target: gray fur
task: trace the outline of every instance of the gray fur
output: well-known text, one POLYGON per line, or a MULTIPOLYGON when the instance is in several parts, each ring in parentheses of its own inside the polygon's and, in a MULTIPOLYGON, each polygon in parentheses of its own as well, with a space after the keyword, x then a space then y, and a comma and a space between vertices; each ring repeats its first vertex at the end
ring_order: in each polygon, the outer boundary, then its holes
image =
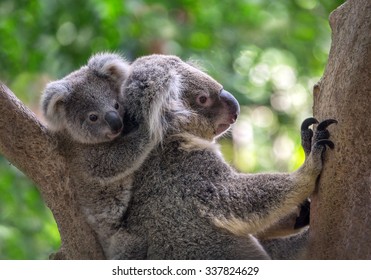
POLYGON ((121 128, 123 112, 121 88, 130 71, 130 66, 119 55, 104 53, 93 56, 86 65, 60 80, 49 83, 44 92, 42 99, 42 109, 49 126, 59 140, 57 149, 68 161, 67 177, 75 181, 71 184, 78 187, 73 191, 87 218, 93 228, 97 233, 105 253, 109 257, 107 238, 115 234, 120 225, 120 220, 126 209, 129 200, 133 173, 143 161, 153 146, 153 137, 149 136, 148 120, 122 138, 121 134, 125 126, 121 128), (99 118, 94 122, 90 121, 89 116, 92 112, 99 118))
POLYGON ((220 97, 222 86, 204 73, 175 57, 155 55, 138 59, 132 65, 132 71, 124 86, 124 103, 130 114, 139 120, 151 112, 150 127, 158 129, 156 139, 161 139, 161 144, 155 148, 137 171, 133 184, 132 200, 125 215, 124 224, 120 234, 127 236, 121 243, 113 238, 111 252, 116 251, 113 258, 156 259, 269 259, 268 255, 259 243, 252 235, 259 233, 290 213, 314 191, 316 179, 322 170, 322 155, 325 146, 315 144, 302 167, 293 173, 259 174, 241 174, 232 169, 223 159, 213 141, 231 122, 231 105, 221 101, 220 97), (200 95, 207 95, 209 102, 205 107, 196 102, 200 95), (166 100, 166 106, 159 107, 153 100, 166 100))
POLYGON ((296 260, 305 258, 306 250, 309 240, 309 227, 304 227, 299 233, 290 235, 284 237, 268 239, 259 240, 272 259, 285 260, 296 260))

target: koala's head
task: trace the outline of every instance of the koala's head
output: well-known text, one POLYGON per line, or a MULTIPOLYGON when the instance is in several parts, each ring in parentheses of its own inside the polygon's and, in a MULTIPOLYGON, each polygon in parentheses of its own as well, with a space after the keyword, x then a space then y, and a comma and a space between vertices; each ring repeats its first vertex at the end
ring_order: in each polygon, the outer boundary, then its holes
POLYGON ((71 135, 72 138, 78 142, 91 144, 109 141, 120 135, 123 128, 123 111, 121 91, 121 87, 129 72, 129 65, 119 55, 106 53, 102 53, 91 57, 87 65, 72 73, 60 80, 54 81, 49 83, 43 93, 41 104, 42 110, 50 128, 56 131, 60 131, 64 130, 71 135))
POLYGON ((237 100, 229 93, 223 89, 222 85, 200 70, 174 56, 158 55, 152 55, 140 58, 133 62, 131 72, 123 87, 125 105, 128 109, 129 113, 141 121, 148 122, 151 133, 161 141, 164 134, 170 130, 173 134, 186 132, 205 139, 211 140, 227 131, 236 120, 240 109, 237 100), (143 115, 144 119, 140 120, 143 115))

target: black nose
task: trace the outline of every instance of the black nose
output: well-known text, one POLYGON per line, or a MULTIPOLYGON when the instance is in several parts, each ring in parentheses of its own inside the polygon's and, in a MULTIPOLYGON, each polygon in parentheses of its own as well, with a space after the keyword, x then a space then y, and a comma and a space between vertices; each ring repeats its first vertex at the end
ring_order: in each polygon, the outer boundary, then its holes
POLYGON ((239 104, 237 100, 232 94, 227 91, 223 89, 220 94, 220 96, 221 100, 225 102, 228 108, 230 114, 234 120, 234 122, 237 118, 240 112, 240 108, 239 104))
POLYGON ((109 125, 113 132, 114 131, 119 131, 121 128, 122 130, 123 125, 122 121, 118 113, 114 111, 111 111, 106 113, 104 118, 109 125))

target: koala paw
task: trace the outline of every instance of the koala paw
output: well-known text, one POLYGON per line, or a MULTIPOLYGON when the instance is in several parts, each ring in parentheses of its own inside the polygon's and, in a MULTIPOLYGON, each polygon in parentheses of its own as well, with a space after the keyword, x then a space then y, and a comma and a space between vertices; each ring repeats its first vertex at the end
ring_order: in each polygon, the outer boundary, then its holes
MULTIPOLYGON (((318 125, 314 132, 308 127, 314 124, 316 124, 319 122, 314 118, 308 118, 303 121, 303 122, 301 126, 301 142, 306 156, 307 158, 312 149, 312 143, 316 143, 320 140, 328 139, 330 137, 330 133, 327 129, 328 126, 335 123, 335 124, 339 123, 336 120, 332 119, 328 119, 321 122, 318 125)), ((327 145, 331 148, 331 144, 327 145)))
POLYGON ((310 119, 305 120, 302 126, 302 135, 303 135, 308 138, 313 133, 311 141, 314 145, 309 146, 309 139, 307 139, 302 143, 306 153, 306 163, 309 169, 313 173, 311 174, 317 176, 321 173, 325 152, 327 148, 334 149, 335 145, 330 139, 329 141, 330 134, 327 128, 330 125, 338 122, 336 120, 330 119, 325 120, 319 123, 314 131, 315 132, 308 132, 309 130, 308 126, 315 123, 315 119, 310 118, 310 119))

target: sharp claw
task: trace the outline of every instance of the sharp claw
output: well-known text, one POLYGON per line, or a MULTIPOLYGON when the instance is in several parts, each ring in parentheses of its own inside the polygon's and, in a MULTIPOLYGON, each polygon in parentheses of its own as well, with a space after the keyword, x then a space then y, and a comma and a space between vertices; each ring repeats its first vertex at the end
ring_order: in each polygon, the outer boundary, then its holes
POLYGON ((335 146, 333 142, 327 139, 321 139, 323 140, 319 140, 314 144, 319 145, 325 145, 323 146, 327 145, 330 149, 334 149, 335 146))
POLYGON ((305 130, 308 129, 308 128, 310 125, 318 123, 318 122, 315 118, 311 117, 312 118, 308 118, 304 120, 301 126, 301 130, 305 130))
POLYGON ((337 124, 338 122, 337 120, 333 119, 329 119, 325 120, 319 123, 317 127, 318 132, 319 131, 323 131, 324 130, 330 125, 334 123, 337 124))

